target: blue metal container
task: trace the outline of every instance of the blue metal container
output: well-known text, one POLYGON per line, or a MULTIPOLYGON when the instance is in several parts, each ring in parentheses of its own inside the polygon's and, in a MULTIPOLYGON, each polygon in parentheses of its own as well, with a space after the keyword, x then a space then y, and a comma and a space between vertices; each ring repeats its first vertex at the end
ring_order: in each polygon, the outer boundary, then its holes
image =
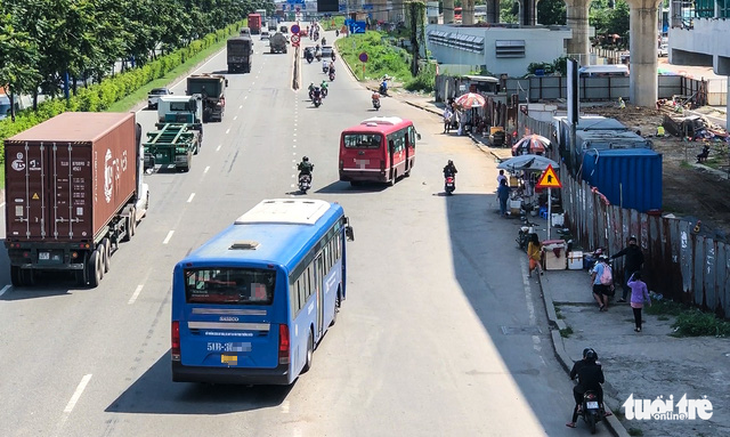
POLYGON ((586 150, 583 156, 583 161, 581 177, 592 186, 597 188, 612 204, 642 212, 653 210, 660 210, 662 206, 662 155, 648 149, 635 148, 637 149, 622 149, 586 150))

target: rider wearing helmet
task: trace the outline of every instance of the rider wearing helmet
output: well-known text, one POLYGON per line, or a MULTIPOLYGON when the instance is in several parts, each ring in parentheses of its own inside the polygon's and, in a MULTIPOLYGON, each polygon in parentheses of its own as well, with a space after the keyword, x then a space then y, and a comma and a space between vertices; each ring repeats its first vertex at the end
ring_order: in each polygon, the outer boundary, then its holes
POLYGON ((308 175, 311 177, 314 166, 309 160, 308 156, 303 156, 302 161, 298 164, 297 168, 299 171, 299 178, 303 175, 308 175))
MULTIPOLYGON (((605 381, 601 366, 597 359, 597 353, 591 348, 586 348, 583 352, 583 359, 575 363, 570 373, 571 380, 578 377, 578 383, 573 389, 575 404, 572 417, 572 421, 565 425, 571 428, 575 428, 578 415, 578 409, 582 403, 585 392, 590 391, 596 392, 599 404, 603 409, 603 393, 601 385, 605 381)), ((604 412, 605 416, 611 413, 604 412)))
POLYGON ((443 172, 445 177, 451 176, 455 176, 455 174, 459 172, 458 171, 455 166, 452 160, 448 160, 448 161, 447 165, 443 168, 443 172))

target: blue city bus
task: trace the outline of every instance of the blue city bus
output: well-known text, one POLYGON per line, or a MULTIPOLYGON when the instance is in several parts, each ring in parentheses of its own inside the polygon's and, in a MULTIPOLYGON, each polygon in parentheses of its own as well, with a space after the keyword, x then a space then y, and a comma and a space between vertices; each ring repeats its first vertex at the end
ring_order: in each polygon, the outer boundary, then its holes
POLYGON ((172 373, 174 382, 189 382, 290 385, 301 374, 311 367, 313 351, 329 327, 335 323, 338 310, 346 295, 346 240, 353 240, 352 229, 341 205, 320 200, 272 199, 261 202, 180 262, 174 268, 172 294, 172 373))

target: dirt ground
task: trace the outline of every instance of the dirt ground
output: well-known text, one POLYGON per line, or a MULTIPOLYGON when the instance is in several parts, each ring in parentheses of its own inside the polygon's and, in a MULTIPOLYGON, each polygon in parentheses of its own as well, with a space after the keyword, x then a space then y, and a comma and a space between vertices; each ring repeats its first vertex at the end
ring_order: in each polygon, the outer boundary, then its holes
POLYGON ((704 144, 700 141, 692 142, 683 142, 681 138, 668 136, 661 138, 655 137, 656 129, 662 122, 663 116, 660 111, 649 108, 641 108, 629 105, 624 109, 613 107, 598 107, 582 108, 585 113, 597 114, 617 119, 632 130, 640 130, 642 135, 651 137, 655 150, 663 155, 663 209, 665 213, 672 213, 676 216, 702 220, 703 231, 712 235, 717 232, 730 235, 730 209, 728 205, 730 198, 729 159, 727 143, 711 143, 710 161, 717 163, 721 171, 712 171, 693 165, 704 144))

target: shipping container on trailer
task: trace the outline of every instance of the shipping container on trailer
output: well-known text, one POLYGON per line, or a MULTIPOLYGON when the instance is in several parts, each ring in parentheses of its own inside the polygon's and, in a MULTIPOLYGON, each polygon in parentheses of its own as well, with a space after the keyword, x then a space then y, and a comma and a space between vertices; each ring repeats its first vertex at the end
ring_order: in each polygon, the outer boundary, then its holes
POLYGON ((642 212, 662 209, 662 155, 650 149, 635 148, 633 149, 608 149, 602 150, 592 149, 586 150, 583 156, 581 177, 592 186, 598 189, 612 204, 642 212))
POLYGON ((32 285, 34 271, 51 270, 74 270, 80 285, 88 283, 95 286, 109 267, 108 257, 121 240, 130 238, 138 221, 147 209, 148 189, 142 182, 142 164, 140 160, 140 130, 132 113, 79 113, 67 112, 5 140, 6 224, 6 244, 11 263, 11 275, 14 285, 32 285), (95 264, 88 268, 89 261, 95 264))

